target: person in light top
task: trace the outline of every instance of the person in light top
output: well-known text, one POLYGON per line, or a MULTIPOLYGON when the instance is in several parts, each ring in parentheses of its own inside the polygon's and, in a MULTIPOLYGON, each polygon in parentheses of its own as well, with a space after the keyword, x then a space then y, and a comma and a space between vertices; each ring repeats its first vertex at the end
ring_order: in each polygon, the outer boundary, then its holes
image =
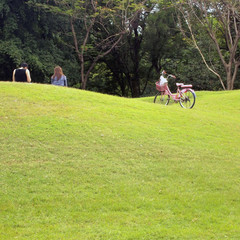
POLYGON ((167 74, 165 70, 163 70, 162 73, 161 77, 160 75, 159 84, 161 86, 167 86, 168 85, 168 81, 166 76, 167 74))
POLYGON ((63 73, 62 68, 60 66, 56 66, 54 69, 54 73, 51 78, 51 84, 61 86, 66 86, 67 88, 67 78, 63 73))

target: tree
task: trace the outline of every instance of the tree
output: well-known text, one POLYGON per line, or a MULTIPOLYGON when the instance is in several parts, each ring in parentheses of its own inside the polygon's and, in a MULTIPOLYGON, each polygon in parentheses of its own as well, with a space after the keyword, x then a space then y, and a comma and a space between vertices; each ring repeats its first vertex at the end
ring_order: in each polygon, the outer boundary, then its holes
POLYGON ((81 88, 86 89, 88 77, 91 72, 99 60, 110 53, 116 46, 120 44, 123 36, 129 32, 129 26, 139 11, 143 6, 143 4, 146 0, 137 4, 132 0, 129 1, 121 0, 116 1, 112 0, 99 2, 92 0, 88 1, 76 0, 70 0, 62 1, 56 0, 56 1, 45 3, 32 3, 56 13, 59 13, 66 16, 70 23, 73 41, 73 45, 71 47, 74 49, 81 67, 81 88))
POLYGON ((231 90, 234 88, 234 84, 240 64, 239 44, 240 36, 240 3, 236 0, 190 0, 186 1, 178 1, 174 3, 181 14, 179 17, 179 23, 186 40, 192 43, 198 50, 207 68, 213 73, 218 76, 224 90, 225 89, 231 90), (213 67, 208 63, 207 58, 199 44, 199 39, 200 33, 206 33, 210 38, 215 47, 215 49, 223 66, 225 71, 227 87, 226 87, 219 71, 213 67), (185 25, 188 29, 188 32, 185 31, 185 25))
POLYGON ((19 66, 22 61, 26 61, 29 65, 33 82, 50 83, 50 76, 53 72, 54 65, 58 63, 64 65, 65 61, 67 66, 72 66, 75 60, 68 48, 67 51, 68 55, 65 54, 65 49, 61 42, 59 35, 59 25, 62 29, 66 27, 58 22, 62 22, 60 18, 56 19, 50 14, 31 7, 24 0, 14 1, 3 0, 0 5, 0 75, 1 80, 11 80, 13 69, 19 66))
POLYGON ((127 96, 138 97, 144 94, 149 85, 149 81, 154 79, 155 80, 159 77, 159 73, 163 66, 161 61, 164 57, 169 58, 174 48, 176 51, 176 42, 172 39, 178 39, 174 36, 180 31, 175 28, 176 23, 174 20, 173 13, 175 13, 173 8, 169 7, 169 1, 165 1, 161 4, 157 4, 151 1, 145 3, 145 7, 136 16, 130 27, 129 32, 130 33, 123 38, 123 44, 119 48, 115 48, 108 57, 104 58, 104 60, 113 73, 113 79, 118 82, 123 96, 127 96))

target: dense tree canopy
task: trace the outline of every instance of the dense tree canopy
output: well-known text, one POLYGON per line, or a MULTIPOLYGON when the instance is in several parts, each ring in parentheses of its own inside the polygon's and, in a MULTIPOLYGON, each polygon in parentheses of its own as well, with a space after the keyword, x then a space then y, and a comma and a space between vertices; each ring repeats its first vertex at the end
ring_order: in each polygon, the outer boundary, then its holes
POLYGON ((29 63, 30 68, 33 81, 42 83, 46 83, 50 81, 49 78, 53 71, 54 66, 58 64, 64 66, 66 70, 70 70, 68 66, 76 66, 76 59, 62 41, 62 35, 64 35, 65 27, 61 18, 56 18, 51 14, 32 7, 26 4, 26 1, 6 1, 0 5, 1 19, 1 37, 0 42, 1 80, 10 80, 13 69, 19 66, 22 61, 25 61, 29 63))
MULTIPOLYGON (((50 78, 56 65, 60 65, 63 69, 68 78, 69 86, 124 96, 136 97, 153 94, 155 90, 154 84, 159 77, 159 73, 164 69, 178 76, 177 80, 193 84, 195 89, 218 90, 225 86, 229 89, 240 88, 239 71, 240 46, 239 39, 239 5, 234 5, 238 11, 229 11, 228 20, 228 33, 232 33, 230 37, 224 33, 224 24, 222 14, 226 12, 220 9, 211 12, 211 25, 214 29, 215 43, 203 27, 207 25, 196 24, 192 27, 195 42, 201 51, 196 50, 195 45, 189 45, 188 39, 192 40, 187 23, 191 20, 183 22, 185 15, 179 14, 171 0, 154 1, 146 0, 126 1, 122 0, 112 1, 82 1, 78 0, 64 1, 21 0, 15 1, 1 0, 0 8, 0 80, 11 80, 13 69, 19 66, 22 61, 28 62, 33 82, 50 83, 50 78), (217 75, 212 74, 206 67, 206 63, 217 75)), ((194 3, 195 17, 201 18, 204 14, 203 9, 199 8, 198 2, 209 2, 205 1, 188 1, 184 4, 178 1, 178 10, 187 13, 187 4, 194 3)), ((169 82, 170 87, 174 88, 175 82, 169 82)))
POLYGON ((235 0, 224 0, 218 1, 214 0, 190 0, 186 1, 180 1, 175 3, 177 8, 181 13, 182 17, 179 17, 180 26, 182 26, 181 19, 185 20, 183 24, 189 28, 185 31, 184 27, 181 29, 184 35, 198 50, 208 69, 218 77, 224 89, 227 84, 227 90, 232 90, 237 76, 238 69, 240 65, 240 14, 240 2, 235 0), (200 45, 200 41, 202 41, 202 32, 205 37, 209 37, 221 62, 226 74, 226 84, 223 81, 218 69, 210 66, 206 59, 206 55, 200 45))

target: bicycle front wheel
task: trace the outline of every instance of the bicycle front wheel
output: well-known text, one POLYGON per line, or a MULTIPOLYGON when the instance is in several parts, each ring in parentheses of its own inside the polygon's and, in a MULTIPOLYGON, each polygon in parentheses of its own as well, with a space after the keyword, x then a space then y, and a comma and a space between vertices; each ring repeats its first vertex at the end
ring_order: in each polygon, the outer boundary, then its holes
POLYGON ((190 90, 188 90, 184 93, 181 95, 180 100, 180 104, 182 108, 190 109, 193 108, 194 105, 196 100, 196 96, 194 92, 193 91, 189 89, 190 90))
POLYGON ((168 95, 161 94, 161 92, 159 92, 155 95, 154 102, 155 103, 164 105, 168 105, 170 100, 170 96, 168 95))

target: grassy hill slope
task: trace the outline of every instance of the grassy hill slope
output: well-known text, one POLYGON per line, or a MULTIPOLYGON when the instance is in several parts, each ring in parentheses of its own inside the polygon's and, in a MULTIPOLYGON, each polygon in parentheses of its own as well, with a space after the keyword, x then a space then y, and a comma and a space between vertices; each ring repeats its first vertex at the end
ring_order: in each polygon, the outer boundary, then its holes
POLYGON ((166 107, 153 104, 153 98, 128 99, 73 89, 47 85, 8 83, 0 83, 0 227, 0 239, 45 239, 54 240, 65 239, 69 240, 82 239, 152 239, 240 239, 240 150, 240 91, 222 92, 197 92, 197 102, 193 109, 189 110, 182 109, 178 103, 166 107))

